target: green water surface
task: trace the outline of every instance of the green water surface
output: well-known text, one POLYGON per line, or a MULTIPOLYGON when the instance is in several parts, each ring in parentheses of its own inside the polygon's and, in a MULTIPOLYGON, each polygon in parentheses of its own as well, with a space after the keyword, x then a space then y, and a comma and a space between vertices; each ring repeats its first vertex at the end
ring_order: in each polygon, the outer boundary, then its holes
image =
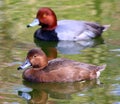
MULTIPOLYGON (((55 0, 1 0, 0 3, 0 104, 120 104, 120 1, 118 0, 55 0), (33 36, 34 32, 38 27, 38 26, 31 28, 26 28, 26 25, 32 21, 35 18, 37 10, 41 7, 51 7, 56 13, 58 20, 65 19, 71 19, 93 21, 98 22, 101 24, 111 24, 111 26, 107 31, 103 33, 103 39, 98 40, 99 43, 96 43, 96 45, 89 47, 82 47, 81 49, 77 50, 78 54, 66 54, 66 51, 64 47, 59 47, 60 50, 57 49, 57 57, 63 57, 83 62, 85 62, 97 65, 103 64, 107 64, 107 68, 102 73, 100 77, 100 82, 95 80, 91 81, 84 82, 66 83, 43 83, 37 84, 23 81, 22 76, 22 71, 18 71, 17 68, 25 59, 27 51, 33 48, 38 47, 42 45, 47 55, 49 56, 49 47, 53 48, 58 47, 58 43, 42 43, 37 40, 34 40, 33 36)), ((66 45, 74 43, 67 42, 66 45)), ((74 45, 77 47, 78 43, 74 45)))

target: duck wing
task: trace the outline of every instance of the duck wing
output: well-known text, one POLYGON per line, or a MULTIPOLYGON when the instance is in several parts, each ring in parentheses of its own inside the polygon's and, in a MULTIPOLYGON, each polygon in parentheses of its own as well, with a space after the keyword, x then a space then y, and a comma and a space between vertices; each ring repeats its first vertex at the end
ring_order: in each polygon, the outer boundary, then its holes
POLYGON ((107 30, 110 26, 111 25, 101 25, 97 23, 93 22, 85 22, 87 21, 83 22, 86 24, 88 30, 92 31, 95 35, 96 33, 96 37, 101 36, 102 32, 107 30))
POLYGON ((79 62, 76 61, 63 58, 55 58, 57 59, 50 60, 48 63, 49 68, 48 66, 47 69, 43 69, 47 71, 55 70, 64 69, 65 68, 66 70, 66 66, 69 71, 69 68, 72 69, 79 69, 88 70, 93 71, 91 70, 101 71, 105 69, 106 65, 97 66, 92 64, 90 64, 79 62))

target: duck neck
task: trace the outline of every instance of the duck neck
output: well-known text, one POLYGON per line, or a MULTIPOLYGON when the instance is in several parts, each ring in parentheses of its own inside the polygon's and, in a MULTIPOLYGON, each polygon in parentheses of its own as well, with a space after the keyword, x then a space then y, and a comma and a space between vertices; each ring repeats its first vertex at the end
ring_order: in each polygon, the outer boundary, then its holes
POLYGON ((56 29, 57 25, 57 22, 56 22, 52 24, 43 24, 41 23, 42 28, 40 29, 45 30, 52 31, 56 29))

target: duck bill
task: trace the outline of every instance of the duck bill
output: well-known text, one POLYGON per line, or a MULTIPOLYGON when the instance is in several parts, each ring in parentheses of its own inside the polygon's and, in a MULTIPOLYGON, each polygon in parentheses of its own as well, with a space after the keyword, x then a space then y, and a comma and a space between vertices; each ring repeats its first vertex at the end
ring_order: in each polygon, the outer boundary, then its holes
POLYGON ((22 65, 17 68, 18 70, 22 70, 27 68, 31 66, 31 64, 29 60, 27 58, 26 60, 22 65))
POLYGON ((36 26, 40 24, 38 19, 36 18, 35 18, 32 23, 28 24, 27 27, 32 27, 36 26))

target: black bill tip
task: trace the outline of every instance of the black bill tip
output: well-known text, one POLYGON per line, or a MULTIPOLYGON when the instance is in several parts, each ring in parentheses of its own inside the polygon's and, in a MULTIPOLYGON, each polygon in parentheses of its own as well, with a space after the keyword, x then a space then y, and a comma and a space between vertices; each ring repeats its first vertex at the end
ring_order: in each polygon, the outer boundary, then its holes
POLYGON ((18 66, 17 70, 21 70, 23 68, 19 67, 18 66))
POLYGON ((32 26, 28 25, 26 27, 28 28, 32 26))

